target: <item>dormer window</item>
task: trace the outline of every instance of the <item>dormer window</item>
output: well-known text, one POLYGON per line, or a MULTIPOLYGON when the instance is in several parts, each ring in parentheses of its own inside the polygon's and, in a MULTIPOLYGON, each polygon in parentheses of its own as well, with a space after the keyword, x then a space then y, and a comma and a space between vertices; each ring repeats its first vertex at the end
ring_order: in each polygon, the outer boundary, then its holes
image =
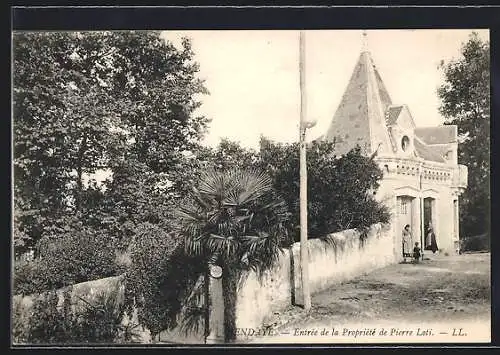
POLYGON ((403 151, 407 151, 410 145, 410 141, 408 136, 403 136, 403 137, 401 141, 401 147, 403 151))

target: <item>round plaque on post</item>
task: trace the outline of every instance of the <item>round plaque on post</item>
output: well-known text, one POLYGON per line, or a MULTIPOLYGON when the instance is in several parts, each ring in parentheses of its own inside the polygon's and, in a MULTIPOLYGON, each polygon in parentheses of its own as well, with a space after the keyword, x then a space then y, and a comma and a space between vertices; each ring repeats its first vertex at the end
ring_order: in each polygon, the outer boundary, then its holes
POLYGON ((216 265, 210 265, 209 268, 209 272, 211 276, 212 277, 217 279, 221 277, 222 275, 222 269, 220 266, 216 265))

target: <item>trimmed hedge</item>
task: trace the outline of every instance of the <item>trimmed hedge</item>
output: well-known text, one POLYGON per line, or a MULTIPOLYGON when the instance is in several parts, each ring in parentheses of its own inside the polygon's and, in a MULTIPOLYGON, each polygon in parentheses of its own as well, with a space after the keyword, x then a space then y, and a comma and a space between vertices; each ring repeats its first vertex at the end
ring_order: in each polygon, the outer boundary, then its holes
POLYGON ((108 238, 90 230, 83 230, 65 234, 54 240, 47 240, 39 244, 40 256, 36 260, 29 262, 17 262, 14 266, 14 281, 13 288, 14 294, 20 294, 24 295, 43 292, 49 290, 53 290, 77 283, 118 275, 119 271, 115 261, 116 257, 114 245, 108 238))

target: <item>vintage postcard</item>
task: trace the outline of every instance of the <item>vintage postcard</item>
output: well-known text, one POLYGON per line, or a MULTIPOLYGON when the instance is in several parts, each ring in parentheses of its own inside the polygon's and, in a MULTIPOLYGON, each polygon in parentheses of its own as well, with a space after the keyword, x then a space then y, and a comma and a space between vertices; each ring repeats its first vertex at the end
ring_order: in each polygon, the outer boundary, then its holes
POLYGON ((484 29, 358 30, 274 30, 14 31, 12 35, 13 209, 13 282, 11 332, 12 345, 102 345, 297 344, 370 344, 491 343, 490 226, 489 214, 490 78, 489 31, 484 29))

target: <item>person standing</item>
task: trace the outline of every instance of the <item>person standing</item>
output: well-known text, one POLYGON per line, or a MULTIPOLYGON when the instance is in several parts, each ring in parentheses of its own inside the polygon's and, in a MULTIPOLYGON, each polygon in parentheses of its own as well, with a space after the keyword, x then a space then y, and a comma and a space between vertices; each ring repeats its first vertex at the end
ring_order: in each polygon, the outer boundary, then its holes
POLYGON ((411 258, 412 254, 411 255, 412 237, 409 224, 406 224, 402 232, 402 247, 404 262, 406 262, 406 258, 411 258))
POLYGON ((427 227, 426 234, 426 245, 425 249, 427 250, 431 250, 434 255, 438 250, 437 242, 436 240, 436 236, 434 232, 433 227, 431 222, 429 222, 427 227))
POLYGON ((413 249, 413 261, 416 263, 418 263, 421 256, 421 250, 418 242, 415 242, 415 245, 413 249))

